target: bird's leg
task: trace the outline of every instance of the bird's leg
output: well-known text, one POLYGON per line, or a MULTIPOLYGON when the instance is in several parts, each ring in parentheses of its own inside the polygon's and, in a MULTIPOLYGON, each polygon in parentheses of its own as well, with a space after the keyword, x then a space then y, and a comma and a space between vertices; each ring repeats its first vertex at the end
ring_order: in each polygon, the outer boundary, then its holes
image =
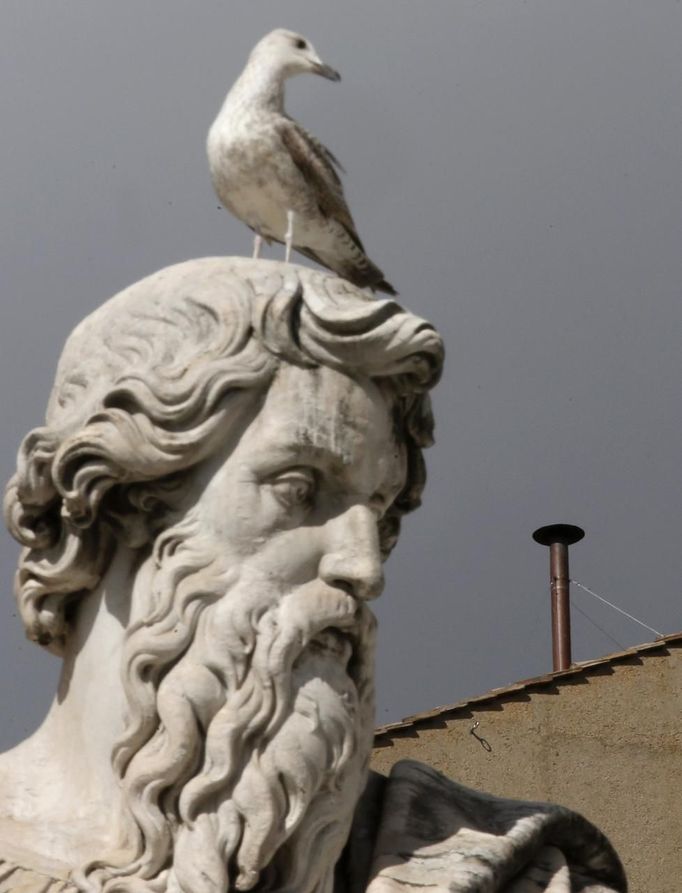
POLYGON ((294 231, 294 211, 288 208, 287 213, 287 229, 285 235, 285 263, 289 263, 292 248, 294 231))
POLYGON ((261 249, 263 240, 261 235, 258 233, 256 233, 254 238, 253 259, 258 259, 260 254, 261 249))

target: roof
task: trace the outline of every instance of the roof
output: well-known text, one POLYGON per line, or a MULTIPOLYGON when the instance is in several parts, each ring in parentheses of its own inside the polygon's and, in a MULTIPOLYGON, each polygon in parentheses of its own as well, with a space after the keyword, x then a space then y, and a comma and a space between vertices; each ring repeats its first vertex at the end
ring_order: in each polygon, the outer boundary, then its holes
POLYGON ((657 638, 654 642, 646 643, 593 660, 573 664, 570 668, 527 679, 502 687, 493 689, 482 695, 406 717, 402 721, 391 723, 378 727, 375 732, 374 747, 390 746, 392 738, 414 735, 418 727, 426 725, 442 725, 444 720, 474 716, 472 711, 480 709, 503 709, 499 702, 508 701, 528 700, 529 693, 554 691, 563 684, 574 684, 582 676, 611 674, 613 664, 641 664, 644 657, 669 653, 669 649, 682 648, 682 631, 657 638))

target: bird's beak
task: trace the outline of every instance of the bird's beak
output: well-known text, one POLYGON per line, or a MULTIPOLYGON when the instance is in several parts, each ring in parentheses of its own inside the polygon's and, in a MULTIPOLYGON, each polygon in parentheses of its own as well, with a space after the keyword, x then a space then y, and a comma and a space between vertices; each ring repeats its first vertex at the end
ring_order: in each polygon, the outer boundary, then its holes
POLYGON ((313 66, 313 73, 317 74, 332 81, 337 82, 341 80, 341 74, 330 66, 325 64, 320 61, 316 61, 313 66))

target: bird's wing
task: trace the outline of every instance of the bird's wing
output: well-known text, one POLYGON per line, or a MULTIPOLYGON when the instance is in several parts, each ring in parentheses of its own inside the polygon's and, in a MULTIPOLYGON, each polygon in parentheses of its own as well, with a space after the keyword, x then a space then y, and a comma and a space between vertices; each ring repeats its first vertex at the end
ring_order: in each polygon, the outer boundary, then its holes
POLYGON ((299 123, 288 116, 285 116, 298 131, 315 149, 322 157, 326 159, 330 166, 332 175, 341 188, 341 182, 336 172, 335 168, 342 173, 346 173, 344 168, 336 156, 322 143, 299 123))
POLYGON ((341 223, 360 249, 364 252, 364 248, 358 235, 349 209, 346 202, 341 181, 335 168, 338 163, 332 153, 294 121, 285 117, 279 125, 279 132, 283 143, 294 163, 305 179, 314 189, 319 207, 324 216, 332 218, 341 223))

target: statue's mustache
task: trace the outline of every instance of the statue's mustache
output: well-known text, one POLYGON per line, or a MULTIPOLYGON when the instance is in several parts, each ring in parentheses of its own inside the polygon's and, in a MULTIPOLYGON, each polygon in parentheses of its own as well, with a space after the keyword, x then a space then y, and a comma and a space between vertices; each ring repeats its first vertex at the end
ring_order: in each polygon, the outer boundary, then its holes
POLYGON ((289 678, 297 660, 308 650, 320 652, 340 661, 353 678, 354 659, 366 651, 375 626, 374 616, 362 602, 343 590, 316 580, 298 587, 282 597, 280 602, 261 616, 252 657, 252 668, 258 675, 262 684, 267 687, 276 679, 289 678))

